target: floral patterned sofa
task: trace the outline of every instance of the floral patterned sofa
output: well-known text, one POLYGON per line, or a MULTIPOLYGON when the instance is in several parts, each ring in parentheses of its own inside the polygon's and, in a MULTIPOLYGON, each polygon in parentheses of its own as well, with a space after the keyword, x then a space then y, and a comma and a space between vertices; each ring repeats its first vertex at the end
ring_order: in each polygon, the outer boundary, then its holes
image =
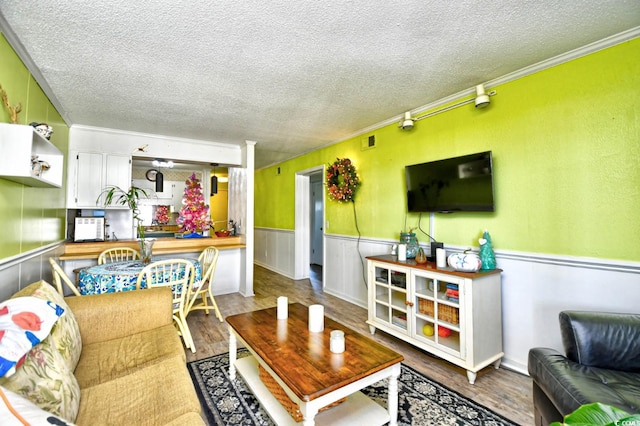
POLYGON ((43 280, 25 288, 10 298, 32 296, 49 301, 64 309, 65 313, 58 319, 48 336, 32 348, 13 374, 0 378, 0 385, 5 394, 18 395, 34 404, 45 413, 79 425, 202 425, 201 408, 187 369, 183 347, 174 327, 172 317, 171 293, 168 288, 135 291, 89 296, 62 298, 53 287, 43 280))

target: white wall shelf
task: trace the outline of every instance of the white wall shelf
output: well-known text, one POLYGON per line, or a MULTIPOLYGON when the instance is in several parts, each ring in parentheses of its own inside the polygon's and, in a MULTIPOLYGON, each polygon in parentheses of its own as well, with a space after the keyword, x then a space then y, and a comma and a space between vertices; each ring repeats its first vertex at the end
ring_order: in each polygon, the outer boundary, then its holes
POLYGON ((58 188, 62 187, 64 157, 61 151, 49 141, 35 131, 32 126, 7 123, 0 123, 0 165, 0 178, 9 180, 33 187, 54 187, 58 188))

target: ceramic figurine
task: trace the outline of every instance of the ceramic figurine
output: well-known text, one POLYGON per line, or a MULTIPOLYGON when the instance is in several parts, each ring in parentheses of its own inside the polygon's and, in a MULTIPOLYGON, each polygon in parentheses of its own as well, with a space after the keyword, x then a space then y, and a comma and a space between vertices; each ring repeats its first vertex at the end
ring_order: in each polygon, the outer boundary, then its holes
POLYGON ((481 270, 492 270, 496 268, 496 262, 495 255, 493 250, 491 238, 487 230, 485 230, 482 238, 479 239, 480 249, 479 255, 482 263, 481 270))

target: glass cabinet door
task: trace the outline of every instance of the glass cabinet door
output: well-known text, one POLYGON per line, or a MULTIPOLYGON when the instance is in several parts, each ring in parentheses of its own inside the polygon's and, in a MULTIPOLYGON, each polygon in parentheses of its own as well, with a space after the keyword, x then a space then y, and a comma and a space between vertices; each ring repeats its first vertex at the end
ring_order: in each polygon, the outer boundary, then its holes
POLYGON ((382 321, 406 331, 407 329, 407 288, 408 272, 403 270, 397 270, 376 265, 374 271, 375 317, 378 321, 382 321))
POLYGON ((415 337, 421 341, 439 346, 440 348, 456 355, 460 355, 461 349, 461 323, 460 318, 462 298, 462 281, 458 282, 453 279, 440 279, 414 274, 415 287, 413 296, 414 314, 415 324, 413 328, 415 337))

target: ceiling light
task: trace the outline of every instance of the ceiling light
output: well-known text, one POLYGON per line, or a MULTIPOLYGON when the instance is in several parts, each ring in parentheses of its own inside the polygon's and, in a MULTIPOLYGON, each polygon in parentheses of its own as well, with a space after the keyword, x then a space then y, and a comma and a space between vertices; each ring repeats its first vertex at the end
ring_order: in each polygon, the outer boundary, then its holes
POLYGON ((163 192, 163 175, 162 173, 158 171, 156 174, 155 185, 155 191, 156 193, 163 192))
POLYGON ((163 159, 153 159, 152 163, 154 167, 168 168, 172 168, 175 166, 174 165, 173 161, 169 160, 168 161, 163 159))
POLYGON ((215 169, 218 164, 216 163, 210 163, 213 167, 213 176, 211 176, 210 189, 210 196, 214 196, 218 191, 218 179, 216 175, 215 174, 215 169))

